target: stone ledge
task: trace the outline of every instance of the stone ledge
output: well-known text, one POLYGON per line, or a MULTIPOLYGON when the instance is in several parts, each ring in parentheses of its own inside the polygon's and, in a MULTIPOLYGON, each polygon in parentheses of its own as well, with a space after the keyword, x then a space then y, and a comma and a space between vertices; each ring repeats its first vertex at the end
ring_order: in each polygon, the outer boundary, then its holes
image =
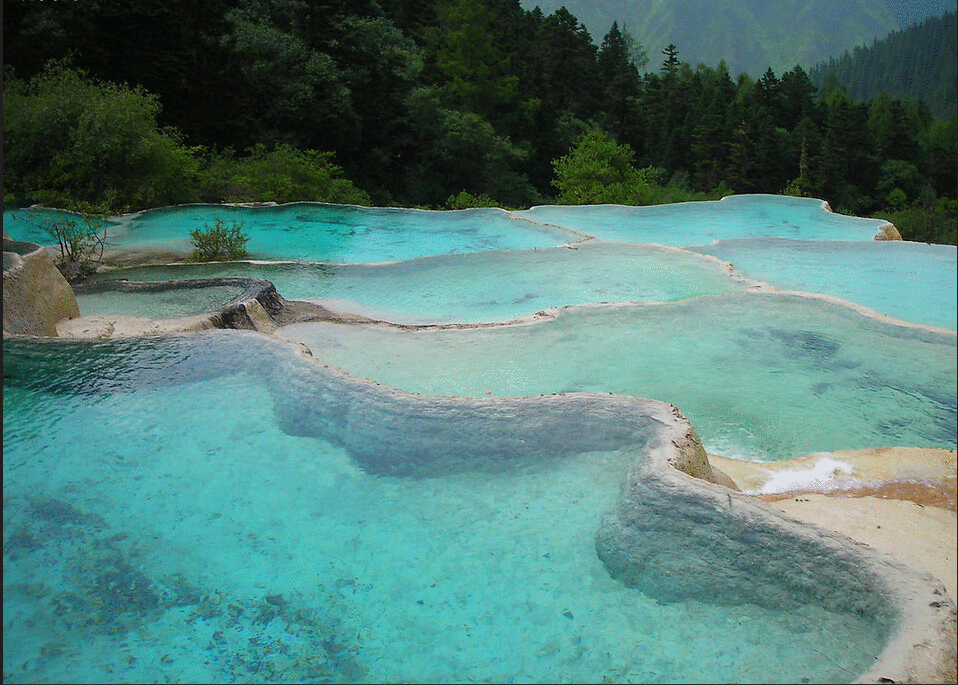
POLYGON ((87 339, 105 339, 192 332, 215 328, 250 330, 271 333, 279 326, 298 320, 332 319, 337 317, 323 307, 306 302, 287 301, 278 293, 272 283, 266 280, 236 277, 205 279, 184 279, 154 282, 135 282, 124 280, 105 280, 88 282, 74 286, 77 294, 88 294, 107 291, 122 292, 158 292, 181 289, 188 290, 226 285, 242 288, 242 292, 218 310, 204 314, 166 319, 153 319, 131 316, 107 315, 62 319, 56 325, 56 335, 61 337, 87 339))

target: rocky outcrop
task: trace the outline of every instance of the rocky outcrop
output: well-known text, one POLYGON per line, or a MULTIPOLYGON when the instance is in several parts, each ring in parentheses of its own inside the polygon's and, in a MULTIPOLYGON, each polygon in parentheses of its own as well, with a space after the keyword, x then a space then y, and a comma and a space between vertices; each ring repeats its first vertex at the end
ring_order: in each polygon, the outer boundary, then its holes
POLYGON ((58 321, 80 316, 77 301, 71 286, 56 267, 51 249, 34 243, 11 240, 4 232, 3 242, 3 335, 12 334, 42 336, 57 336, 56 325, 58 321))
POLYGON ((73 286, 76 294, 85 295, 103 292, 156 293, 178 290, 185 291, 224 286, 236 288, 238 295, 215 311, 170 319, 151 319, 137 316, 105 315, 83 317, 60 321, 56 328, 58 336, 67 338, 102 339, 195 332, 214 328, 248 330, 271 333, 279 326, 298 321, 337 319, 336 315, 321 306, 306 302, 284 300, 270 281, 241 277, 203 278, 150 282, 137 282, 120 279, 89 281, 73 286))
POLYGON ((882 240, 901 241, 902 237, 896 226, 892 223, 888 222, 880 226, 874 240, 882 240))
MULTIPOLYGON (((795 609, 804 605, 822 606, 833 612, 870 617, 887 632, 887 644, 871 669, 854 682, 953 682, 956 651, 956 608, 940 580, 838 534, 771 510, 758 500, 690 476, 701 468, 693 430, 676 411, 676 420, 671 431, 663 431, 648 444, 642 458, 633 461, 616 508, 605 517, 595 539, 597 554, 612 577, 661 603, 694 602, 760 606, 775 610, 795 609)), ((712 469, 714 480, 721 481, 718 470, 712 469)))

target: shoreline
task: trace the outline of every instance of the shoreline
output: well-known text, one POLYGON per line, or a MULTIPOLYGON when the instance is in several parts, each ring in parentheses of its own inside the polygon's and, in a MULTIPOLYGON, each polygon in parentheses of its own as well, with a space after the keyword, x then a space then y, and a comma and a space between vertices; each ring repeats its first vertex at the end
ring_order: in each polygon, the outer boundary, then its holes
MULTIPOLYGON (((726 475, 744 494, 762 501, 805 525, 833 532, 880 553, 909 568, 939 580, 952 604, 958 596, 958 515, 956 509, 956 451, 952 449, 880 447, 815 453, 780 462, 750 462, 709 454, 708 458, 714 469, 726 475)), ((940 665, 936 678, 920 682, 958 683, 958 665, 952 660, 940 665)), ((855 682, 870 682, 868 673, 855 682)))
POLYGON ((806 523, 833 531, 888 555, 911 567, 935 577, 944 584, 952 601, 958 596, 958 516, 956 502, 956 451, 948 449, 881 447, 877 448, 814 453, 782 462, 750 462, 709 454, 708 458, 713 467, 729 476, 741 491, 806 523))

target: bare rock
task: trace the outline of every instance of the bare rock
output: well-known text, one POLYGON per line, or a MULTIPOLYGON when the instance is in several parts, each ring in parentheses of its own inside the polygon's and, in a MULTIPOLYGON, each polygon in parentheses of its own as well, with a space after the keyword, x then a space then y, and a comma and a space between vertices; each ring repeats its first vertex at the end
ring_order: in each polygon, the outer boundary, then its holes
POLYGON ((70 285, 55 265, 52 249, 34 243, 14 241, 4 235, 3 260, 3 334, 13 334, 43 336, 57 336, 56 325, 58 321, 79 316, 80 312, 75 295, 70 285))

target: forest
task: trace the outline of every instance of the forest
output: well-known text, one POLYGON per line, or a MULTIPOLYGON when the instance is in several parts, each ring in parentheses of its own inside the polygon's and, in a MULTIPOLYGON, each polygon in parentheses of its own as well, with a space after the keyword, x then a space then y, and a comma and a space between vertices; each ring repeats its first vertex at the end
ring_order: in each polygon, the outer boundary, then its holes
POLYGON ((723 59, 734 74, 745 72, 757 79, 769 66, 778 74, 797 65, 812 65, 862 45, 958 8, 956 0, 779 0, 724 0, 720 3, 697 0, 519 0, 529 10, 538 5, 547 14, 563 6, 575 15, 595 37, 604 35, 615 20, 645 46, 665 46, 672 42, 682 48, 684 59, 692 64, 716 64, 723 59))
POLYGON ((958 14, 951 12, 938 17, 929 18, 904 30, 893 32, 883 39, 874 41, 871 46, 862 45, 817 65, 808 72, 812 82, 821 89, 835 82, 846 89, 855 101, 869 101, 884 91, 896 97, 923 101, 934 116, 941 119, 953 118, 958 110, 958 59, 958 14))
POLYGON ((760 79, 730 74, 725 64, 690 66, 677 46, 641 46, 614 23, 598 43, 572 13, 522 9, 516 0, 142 0, 42 3, 17 0, 4 3, 4 201, 31 202, 110 213, 187 202, 302 200, 433 208, 579 203, 646 204, 716 198, 733 193, 781 193, 824 198, 835 211, 890 219, 909 241, 956 243, 956 120, 935 117, 924 103, 879 93, 864 103, 836 84, 819 91, 801 65, 777 75, 770 67, 760 79))

